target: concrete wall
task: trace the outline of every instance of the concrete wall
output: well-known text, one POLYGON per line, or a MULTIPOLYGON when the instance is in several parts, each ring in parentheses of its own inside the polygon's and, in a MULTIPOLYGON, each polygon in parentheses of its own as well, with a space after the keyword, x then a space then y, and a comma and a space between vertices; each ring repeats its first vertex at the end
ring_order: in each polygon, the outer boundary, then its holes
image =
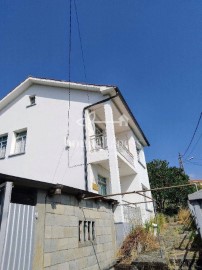
POLYGON ((189 203, 189 207, 191 212, 194 217, 194 218, 196 225, 197 228, 200 234, 202 240, 202 199, 199 200, 190 200, 189 203))
POLYGON ((48 270, 79 270, 83 269, 87 270, 108 269, 114 264, 116 247, 115 232, 114 222, 112 208, 107 202, 81 201, 80 202, 73 196, 69 195, 55 196, 51 198, 46 197, 45 193, 41 191, 38 195, 38 200, 36 208, 38 212, 38 218, 36 222, 36 232, 34 261, 33 270, 37 270, 41 269, 48 270), (95 241, 79 241, 79 221, 86 221, 95 221, 95 241))

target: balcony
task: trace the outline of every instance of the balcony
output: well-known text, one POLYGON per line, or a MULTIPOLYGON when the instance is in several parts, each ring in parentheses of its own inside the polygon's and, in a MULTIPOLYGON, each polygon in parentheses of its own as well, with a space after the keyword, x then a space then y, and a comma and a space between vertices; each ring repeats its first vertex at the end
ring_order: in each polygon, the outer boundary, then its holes
POLYGON ((103 149, 103 150, 107 149, 107 141, 106 136, 105 134, 102 134, 98 135, 94 135, 90 137, 90 141, 91 151, 97 151, 103 149))
POLYGON ((127 148, 124 144, 123 141, 117 141, 117 149, 120 154, 132 165, 134 165, 134 158, 132 154, 127 148))
MULTIPOLYGON (((94 135, 90 137, 90 143, 92 153, 94 151, 104 150, 107 149, 107 141, 106 134, 101 134, 99 135, 94 135)), ((134 158, 132 154, 127 148, 124 144, 124 142, 120 140, 119 139, 116 143, 117 150, 133 167, 134 165, 134 158)))

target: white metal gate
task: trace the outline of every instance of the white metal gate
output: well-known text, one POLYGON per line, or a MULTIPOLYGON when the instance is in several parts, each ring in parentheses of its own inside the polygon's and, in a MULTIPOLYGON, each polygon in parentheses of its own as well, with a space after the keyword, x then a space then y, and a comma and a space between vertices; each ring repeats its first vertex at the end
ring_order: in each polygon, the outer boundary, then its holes
POLYGON ((10 203, 10 200, 12 188, 11 183, 6 184, 4 199, 3 212, 1 225, 0 236, 1 245, 0 252, 0 270, 31 270, 32 268, 33 242, 35 206, 26 205, 13 203, 10 203))

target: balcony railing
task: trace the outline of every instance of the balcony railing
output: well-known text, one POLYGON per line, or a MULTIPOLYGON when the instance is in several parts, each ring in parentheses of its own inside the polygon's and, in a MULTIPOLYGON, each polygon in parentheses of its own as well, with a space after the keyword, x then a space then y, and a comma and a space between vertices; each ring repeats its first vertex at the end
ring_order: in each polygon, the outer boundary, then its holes
POLYGON ((98 135, 94 135, 90 137, 91 150, 93 151, 102 149, 106 149, 107 147, 107 145, 106 134, 102 134, 98 135))
POLYGON ((117 141, 117 149, 118 151, 127 161, 133 165, 134 165, 134 158, 132 154, 127 148, 124 144, 124 142, 122 141, 117 141))
MULTIPOLYGON (((106 134, 101 134, 99 135, 94 135, 90 137, 91 150, 94 151, 96 151, 102 149, 106 149, 107 147, 107 141, 106 134)), ((124 142, 120 140, 119 139, 116 143, 117 150, 127 161, 133 165, 134 165, 134 158, 132 154, 127 148, 124 144, 124 142)))

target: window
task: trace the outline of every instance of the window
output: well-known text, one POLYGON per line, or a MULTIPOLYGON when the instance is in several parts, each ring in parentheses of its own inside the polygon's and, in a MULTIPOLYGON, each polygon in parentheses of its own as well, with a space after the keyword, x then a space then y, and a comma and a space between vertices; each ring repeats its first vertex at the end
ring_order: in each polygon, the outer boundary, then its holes
POLYGON ((79 220, 79 226, 78 231, 79 235, 78 236, 80 245, 83 246, 83 245, 87 245, 91 244, 92 241, 95 241, 95 221, 87 220, 79 220))
POLYGON ((28 131, 23 131, 21 132, 17 132, 15 133, 16 137, 15 151, 13 152, 16 154, 25 153, 26 142, 27 132, 28 131))
POLYGON ((95 124, 95 139, 96 149, 102 149, 106 148, 106 137, 103 131, 99 126, 95 124))
POLYGON ((144 155, 143 150, 143 148, 141 144, 137 141, 136 140, 136 144, 137 158, 139 163, 144 169, 146 168, 145 163, 144 155))
POLYGON ((84 221, 84 231, 83 229, 84 233, 84 241, 88 240, 87 239, 87 221, 84 221))
POLYGON ((35 104, 36 99, 36 96, 34 95, 30 96, 29 97, 30 101, 30 105, 35 105, 36 103, 35 104))
POLYGON ((79 221, 79 242, 83 241, 82 240, 82 230, 83 232, 82 227, 82 221, 79 221))
POLYGON ((7 144, 7 140, 8 136, 6 135, 2 136, 0 138, 0 159, 5 157, 7 144))
POLYGON ((103 134, 103 130, 97 125, 95 123, 95 135, 98 136, 103 134))
POLYGON ((92 222, 92 240, 95 240, 95 222, 92 222))
POLYGON ((103 195, 107 195, 107 182, 106 178, 102 177, 103 176, 98 175, 98 192, 99 194, 105 196, 103 195))
POLYGON ((138 161, 140 161, 141 156, 140 153, 141 155, 141 150, 142 148, 139 142, 136 141, 136 148, 138 161))

